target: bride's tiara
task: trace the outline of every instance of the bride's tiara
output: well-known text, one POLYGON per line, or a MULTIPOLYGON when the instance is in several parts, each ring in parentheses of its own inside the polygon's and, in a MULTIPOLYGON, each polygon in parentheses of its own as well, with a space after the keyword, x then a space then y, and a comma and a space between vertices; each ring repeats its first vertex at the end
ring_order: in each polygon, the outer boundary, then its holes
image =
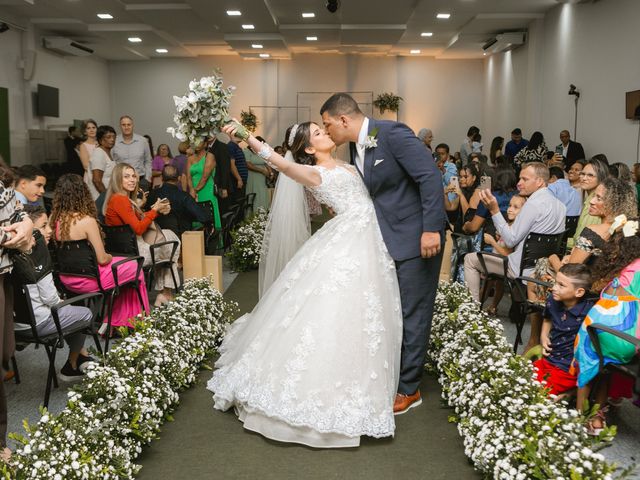
POLYGON ((291 130, 288 139, 288 146, 291 147, 297 131, 299 124, 294 124, 291 128, 291 130))

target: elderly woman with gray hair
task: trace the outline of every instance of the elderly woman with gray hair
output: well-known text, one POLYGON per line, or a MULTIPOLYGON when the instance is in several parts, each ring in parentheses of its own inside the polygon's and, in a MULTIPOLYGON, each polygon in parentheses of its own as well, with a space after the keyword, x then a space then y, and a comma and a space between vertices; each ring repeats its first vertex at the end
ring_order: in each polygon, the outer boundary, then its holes
POLYGON ((431 130, 426 128, 422 128, 418 133, 417 136, 429 149, 433 151, 433 149, 431 145, 433 138, 433 134, 431 130))

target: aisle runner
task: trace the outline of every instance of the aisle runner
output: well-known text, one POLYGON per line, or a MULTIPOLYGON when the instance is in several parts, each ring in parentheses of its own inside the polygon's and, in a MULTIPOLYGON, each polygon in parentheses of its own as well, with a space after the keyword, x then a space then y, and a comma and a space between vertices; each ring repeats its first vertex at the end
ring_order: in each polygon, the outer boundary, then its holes
MULTIPOLYGON (((422 479, 476 479, 480 477, 472 468, 464 454, 462 442, 454 424, 448 423, 449 410, 441 408, 439 388, 435 378, 429 376, 424 382, 422 406, 396 418, 397 427, 395 440, 363 439, 361 448, 345 450, 316 450, 302 446, 281 444, 245 431, 233 413, 213 411, 211 394, 204 387, 211 374, 205 370, 200 377, 200 383, 181 395, 181 405, 174 415, 175 422, 165 424, 161 437, 145 450, 140 460, 143 467, 138 479, 178 478, 199 479, 319 479, 340 478, 368 480, 398 478, 405 480, 422 479)), ((238 302, 242 313, 251 310, 257 301, 257 271, 240 274, 225 294, 226 298, 238 302)))

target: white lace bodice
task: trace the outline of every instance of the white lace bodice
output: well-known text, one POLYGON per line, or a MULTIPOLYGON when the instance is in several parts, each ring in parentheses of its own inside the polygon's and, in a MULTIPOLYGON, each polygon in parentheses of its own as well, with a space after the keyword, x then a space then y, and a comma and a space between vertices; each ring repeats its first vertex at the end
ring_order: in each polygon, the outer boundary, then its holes
POLYGON ((313 187, 308 188, 319 202, 328 206, 338 215, 346 213, 356 213, 360 215, 364 213, 370 213, 373 209, 373 205, 371 199, 364 183, 354 167, 346 164, 330 169, 317 165, 313 167, 320 173, 322 180, 321 186, 313 187))

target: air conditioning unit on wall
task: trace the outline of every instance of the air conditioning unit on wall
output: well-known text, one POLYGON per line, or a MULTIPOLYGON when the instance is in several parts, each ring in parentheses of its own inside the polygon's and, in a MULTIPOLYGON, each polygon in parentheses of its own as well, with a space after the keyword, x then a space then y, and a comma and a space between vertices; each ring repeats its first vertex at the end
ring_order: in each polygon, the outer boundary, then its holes
POLYGON ((94 51, 90 48, 82 44, 65 37, 43 37, 42 41, 44 48, 66 56, 85 56, 93 54, 94 51))
POLYGON ((526 32, 510 32, 508 33, 504 33, 498 34, 483 45, 484 52, 488 54, 497 53, 512 50, 524 44, 526 40, 526 32))

